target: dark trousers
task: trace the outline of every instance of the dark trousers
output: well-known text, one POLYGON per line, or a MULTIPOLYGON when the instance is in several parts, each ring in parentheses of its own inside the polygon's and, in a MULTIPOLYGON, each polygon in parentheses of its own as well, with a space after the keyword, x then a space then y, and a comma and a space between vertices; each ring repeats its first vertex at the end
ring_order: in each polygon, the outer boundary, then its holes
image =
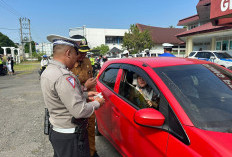
POLYGON ((54 151, 54 157, 90 157, 90 154, 88 136, 87 129, 86 129, 81 133, 61 133, 57 132, 52 129, 50 129, 49 139, 53 147, 54 151))
POLYGON ((40 76, 46 68, 46 66, 43 66, 41 70, 40 76))
POLYGON ((3 75, 3 64, 0 64, 0 75, 3 75))
POLYGON ((11 64, 11 69, 14 74, 14 65, 11 64))

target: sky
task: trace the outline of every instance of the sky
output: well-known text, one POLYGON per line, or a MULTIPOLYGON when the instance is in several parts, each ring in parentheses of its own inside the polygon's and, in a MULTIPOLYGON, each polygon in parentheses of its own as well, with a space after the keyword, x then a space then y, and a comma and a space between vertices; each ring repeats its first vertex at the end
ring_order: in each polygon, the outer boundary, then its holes
POLYGON ((179 20, 197 14, 196 6, 199 0, 118 0, 114 1, 108 0, 82 0, 84 1, 76 0, 35 0, 0 0, 0 32, 8 36, 12 40, 18 44, 20 41, 20 35, 19 30, 20 26, 19 21, 20 16, 30 19, 31 25, 31 32, 32 40, 39 43, 42 42, 48 42, 46 36, 50 34, 55 34, 65 36, 69 36, 69 28, 81 27, 85 24, 87 28, 106 28, 125 29, 129 29, 130 25, 137 23, 158 27, 165 27, 174 26, 178 28, 177 24, 179 20))

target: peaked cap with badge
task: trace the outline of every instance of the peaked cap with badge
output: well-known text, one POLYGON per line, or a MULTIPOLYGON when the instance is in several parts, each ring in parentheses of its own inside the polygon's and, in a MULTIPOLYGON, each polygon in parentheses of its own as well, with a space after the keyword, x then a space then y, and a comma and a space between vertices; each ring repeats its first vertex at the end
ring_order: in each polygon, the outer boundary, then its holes
POLYGON ((79 45, 77 43, 82 41, 82 39, 77 39, 65 37, 58 35, 51 34, 53 35, 49 35, 47 36, 47 40, 53 43, 53 46, 58 45, 66 45, 74 47, 77 52, 79 51, 79 45))
POLYGON ((78 41, 79 47, 79 52, 82 52, 83 53, 91 51, 91 50, 87 44, 87 41, 85 37, 80 35, 74 35, 70 38, 72 39, 79 40, 81 41, 78 41))

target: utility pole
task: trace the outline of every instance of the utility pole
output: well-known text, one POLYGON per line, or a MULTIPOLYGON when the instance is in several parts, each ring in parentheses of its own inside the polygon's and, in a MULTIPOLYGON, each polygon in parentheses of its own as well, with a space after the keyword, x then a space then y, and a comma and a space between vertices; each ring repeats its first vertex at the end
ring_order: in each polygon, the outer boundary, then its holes
MULTIPOLYGON (((22 48, 22 52, 23 58, 24 60, 25 54, 24 56, 24 51, 23 38, 22 25, 22 19, 21 18, 19 19, 20 23, 20 36, 22 48)), ((20 57, 20 56, 19 55, 19 57, 20 57)))
POLYGON ((23 56, 25 59, 24 44, 25 43, 29 43, 29 56, 32 57, 32 49, 31 40, 32 42, 31 35, 30 24, 30 20, 27 18, 21 18, 19 19, 20 23, 20 30, 21 40, 22 48, 23 56))
POLYGON ((83 35, 86 39, 86 25, 83 25, 82 29, 83 27, 83 35))
POLYGON ((29 43, 30 52, 30 56, 32 60, 32 48, 31 41, 32 43, 31 37, 30 24, 30 19, 28 19, 29 27, 29 37, 30 45, 29 43))

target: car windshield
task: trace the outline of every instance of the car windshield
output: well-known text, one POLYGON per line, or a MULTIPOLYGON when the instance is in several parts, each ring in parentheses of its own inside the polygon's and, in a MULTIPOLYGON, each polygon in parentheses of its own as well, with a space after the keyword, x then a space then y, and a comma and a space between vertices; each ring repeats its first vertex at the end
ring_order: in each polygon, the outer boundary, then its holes
POLYGON ((193 56, 196 52, 191 52, 189 55, 189 57, 193 56))
POLYGON ((232 56, 231 56, 227 53, 223 52, 217 53, 219 52, 214 52, 214 53, 219 59, 228 58, 232 58, 232 56))
POLYGON ((220 67, 216 65, 210 64, 200 64, 198 65, 186 65, 155 68, 154 69, 164 82, 173 94, 193 123, 196 127, 201 129, 214 131, 225 132, 232 132, 232 73, 227 71, 220 67))

